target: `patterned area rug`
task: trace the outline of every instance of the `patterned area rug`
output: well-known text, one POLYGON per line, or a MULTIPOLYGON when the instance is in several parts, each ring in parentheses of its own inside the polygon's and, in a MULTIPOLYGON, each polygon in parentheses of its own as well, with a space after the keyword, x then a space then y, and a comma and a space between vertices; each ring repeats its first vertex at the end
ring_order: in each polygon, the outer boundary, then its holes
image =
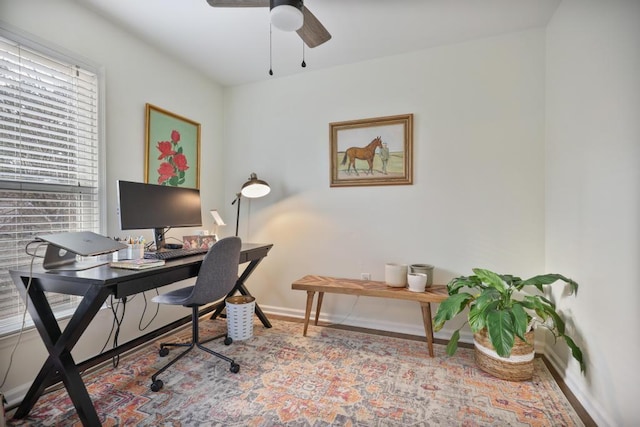
MULTIPOLYGON (((478 370, 473 359, 473 350, 460 348, 454 357, 446 357, 444 346, 435 345, 435 358, 429 358, 424 342, 328 328, 309 326, 308 337, 302 337, 302 324, 274 319, 273 328, 267 329, 256 321, 253 338, 225 347, 220 340, 207 344, 211 348, 232 357, 242 366, 238 375, 229 372, 229 364, 198 350, 193 351, 161 376, 165 386, 158 392, 151 392, 149 376, 168 359, 158 357, 157 346, 147 346, 121 359, 118 368, 107 367, 85 376, 85 382, 103 425, 110 426, 429 426, 582 426, 580 419, 541 360, 536 359, 533 381, 509 382, 496 379, 478 370)), ((66 392, 64 388, 41 397, 27 419, 9 421, 10 426, 62 426, 81 425, 66 392)), ((201 337, 227 330, 224 320, 202 322, 201 337)), ((182 331, 179 335, 186 338, 189 331, 182 331)))

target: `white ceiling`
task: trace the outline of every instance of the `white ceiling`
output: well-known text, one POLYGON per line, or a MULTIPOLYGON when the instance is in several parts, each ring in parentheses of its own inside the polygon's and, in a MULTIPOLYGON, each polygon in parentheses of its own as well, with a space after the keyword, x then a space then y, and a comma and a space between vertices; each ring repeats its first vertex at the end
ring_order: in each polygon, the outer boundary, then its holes
POLYGON ((198 69, 225 86, 264 80, 324 68, 480 38, 545 26, 561 0, 306 0, 305 5, 323 24, 332 35, 332 39, 319 47, 304 50, 306 68, 301 68, 303 44, 296 33, 284 33, 274 28, 272 34, 272 62, 274 75, 269 77, 270 59, 269 35, 270 31, 268 8, 211 8, 205 0, 75 0, 130 31, 140 38, 198 69))

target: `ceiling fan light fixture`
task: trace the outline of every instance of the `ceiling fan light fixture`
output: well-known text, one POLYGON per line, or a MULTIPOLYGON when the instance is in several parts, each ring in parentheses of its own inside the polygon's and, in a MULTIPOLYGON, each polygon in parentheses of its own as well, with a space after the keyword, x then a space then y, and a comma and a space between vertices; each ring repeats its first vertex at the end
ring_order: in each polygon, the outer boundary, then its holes
POLYGON ((271 4, 270 19, 273 26, 283 31, 292 32, 290 31, 295 31, 301 28, 303 24, 302 1, 298 0, 271 0, 271 4))

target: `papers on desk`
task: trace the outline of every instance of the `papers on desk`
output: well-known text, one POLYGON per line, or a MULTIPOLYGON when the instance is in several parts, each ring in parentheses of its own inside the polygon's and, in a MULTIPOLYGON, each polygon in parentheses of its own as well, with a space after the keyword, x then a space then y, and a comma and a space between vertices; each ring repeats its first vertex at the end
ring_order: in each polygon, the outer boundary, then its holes
POLYGON ((129 260, 115 261, 110 263, 110 267, 117 268, 137 270, 152 268, 165 265, 165 260, 159 259, 151 259, 139 258, 141 259, 129 260))

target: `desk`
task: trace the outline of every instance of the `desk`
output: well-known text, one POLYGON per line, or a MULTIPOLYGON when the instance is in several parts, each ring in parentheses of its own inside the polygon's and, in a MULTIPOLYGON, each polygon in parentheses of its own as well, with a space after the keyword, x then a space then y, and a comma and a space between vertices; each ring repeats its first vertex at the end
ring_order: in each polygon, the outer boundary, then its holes
POLYGON ((307 298, 303 332, 303 336, 306 336, 315 293, 318 292, 318 298, 314 324, 317 325, 323 299, 324 292, 340 294, 355 295, 414 301, 420 302, 429 354, 433 358, 433 335, 431 311, 430 303, 440 303, 448 297, 446 286, 442 285, 433 285, 428 287, 425 292, 413 292, 401 287, 391 287, 382 282, 328 277, 324 276, 308 275, 292 282, 292 290, 307 290, 307 298))
MULTIPOLYGON (((60 381, 64 384, 84 426, 100 426, 100 421, 80 374, 84 370, 160 335, 179 325, 189 322, 192 316, 173 323, 132 341, 121 345, 77 365, 70 352, 110 295, 119 298, 125 297, 197 276, 203 259, 203 254, 169 261, 164 266, 145 270, 128 270, 111 268, 107 265, 81 271, 46 271, 40 267, 34 268, 28 294, 28 310, 48 351, 49 355, 15 414, 14 418, 22 418, 26 416, 47 387, 60 381), (44 291, 49 292, 84 296, 65 329, 61 331, 45 295, 44 291)), ((238 292, 244 295, 250 295, 244 282, 272 248, 272 244, 243 244, 239 264, 248 263, 228 297, 238 292)), ((14 283, 22 297, 26 301, 30 273, 28 269, 10 271, 14 283)), ((272 325, 257 304, 256 314, 268 329, 272 325)), ((217 307, 213 317, 217 316, 224 307, 224 300, 217 307)))

